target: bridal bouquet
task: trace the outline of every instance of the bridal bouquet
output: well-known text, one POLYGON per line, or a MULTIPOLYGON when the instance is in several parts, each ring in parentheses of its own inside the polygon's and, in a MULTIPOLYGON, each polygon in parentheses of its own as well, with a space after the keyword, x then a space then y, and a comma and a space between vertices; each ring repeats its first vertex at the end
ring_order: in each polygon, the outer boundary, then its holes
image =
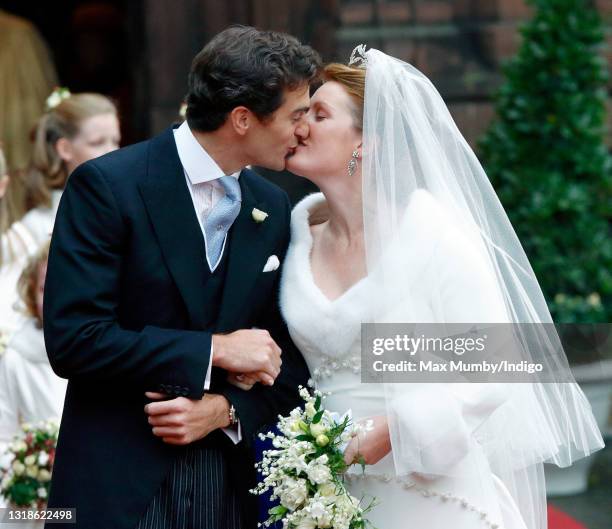
POLYGON ((15 506, 28 508, 32 507, 43 508, 46 503, 49 490, 58 432, 58 425, 50 420, 34 427, 26 424, 23 427, 23 432, 9 445, 7 454, 8 466, 0 485, 0 494, 15 506))
POLYGON ((312 396, 307 389, 300 387, 299 392, 305 403, 303 408, 296 408, 286 417, 280 417, 277 426, 280 433, 259 434, 261 439, 271 439, 274 449, 266 450, 261 461, 255 464, 263 479, 251 493, 261 495, 272 490, 271 500, 280 500, 280 505, 269 510, 269 518, 261 525, 267 527, 281 520, 283 529, 314 529, 319 528, 342 529, 364 529, 369 522, 364 516, 375 505, 373 500, 367 507, 363 507, 360 500, 352 496, 344 486, 343 475, 348 467, 344 460, 343 450, 351 439, 368 426, 352 424, 349 412, 341 417, 321 407, 323 395, 316 390, 312 396))

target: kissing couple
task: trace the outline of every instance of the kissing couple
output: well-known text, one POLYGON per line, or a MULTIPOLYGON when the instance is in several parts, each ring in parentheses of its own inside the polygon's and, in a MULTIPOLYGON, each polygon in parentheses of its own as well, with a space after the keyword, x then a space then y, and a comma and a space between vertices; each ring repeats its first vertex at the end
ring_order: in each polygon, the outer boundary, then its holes
MULTIPOLYGON (((56 524, 52 527, 99 529, 237 529, 257 527, 257 507, 248 491, 256 481, 253 451, 254 435, 299 404, 298 387, 311 380, 323 391, 332 392, 325 406, 341 413, 350 408, 356 421, 368 419, 373 426, 346 446, 345 459, 366 461, 364 474, 348 484, 353 496, 376 496, 382 501, 369 518, 377 528, 545 529, 544 460, 565 465, 604 446, 587 402, 577 384, 362 384, 359 366, 362 322, 458 323, 548 322, 552 320, 529 262, 479 162, 457 128, 435 86, 413 66, 377 50, 358 46, 347 64, 322 64, 317 52, 289 35, 236 25, 216 35, 194 58, 187 83, 186 121, 152 138, 84 163, 72 173, 61 200, 52 238, 44 298, 44 333, 51 366, 68 384, 48 507, 76 508, 76 524, 56 524), (251 165, 292 172, 310 180, 321 189, 291 209, 286 193, 253 171, 251 165)), ((556 360, 567 363, 562 350, 556 360)))

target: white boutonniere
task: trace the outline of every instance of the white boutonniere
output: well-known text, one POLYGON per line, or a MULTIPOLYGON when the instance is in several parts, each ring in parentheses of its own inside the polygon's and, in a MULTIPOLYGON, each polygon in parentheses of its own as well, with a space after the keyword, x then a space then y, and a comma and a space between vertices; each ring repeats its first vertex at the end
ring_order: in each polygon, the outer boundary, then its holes
POLYGON ((264 222, 269 215, 265 212, 256 208, 253 208, 252 212, 252 216, 253 220, 257 223, 261 223, 264 222))

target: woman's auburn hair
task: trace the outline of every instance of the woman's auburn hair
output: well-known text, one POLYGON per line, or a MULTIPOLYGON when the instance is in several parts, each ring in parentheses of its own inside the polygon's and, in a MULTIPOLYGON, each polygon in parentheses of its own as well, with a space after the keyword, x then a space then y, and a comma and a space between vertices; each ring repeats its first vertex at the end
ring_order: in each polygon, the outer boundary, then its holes
POLYGON ((329 63, 324 68, 321 76, 323 81, 333 81, 342 85, 348 94, 353 104, 351 110, 355 127, 361 131, 363 127, 363 115, 365 91, 365 86, 366 70, 359 67, 350 66, 339 63, 329 63))

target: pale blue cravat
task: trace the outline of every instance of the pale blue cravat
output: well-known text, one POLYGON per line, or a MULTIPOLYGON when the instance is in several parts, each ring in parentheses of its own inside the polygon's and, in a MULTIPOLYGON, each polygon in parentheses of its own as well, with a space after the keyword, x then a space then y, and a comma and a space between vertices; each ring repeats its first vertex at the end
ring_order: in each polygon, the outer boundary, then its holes
POLYGON ((232 176, 224 176, 217 179, 224 189, 226 194, 215 206, 204 221, 204 226, 206 237, 207 258, 212 272, 214 271, 218 264, 222 255, 222 251, 226 234, 236 218, 240 210, 241 202, 241 192, 238 179, 232 176))

